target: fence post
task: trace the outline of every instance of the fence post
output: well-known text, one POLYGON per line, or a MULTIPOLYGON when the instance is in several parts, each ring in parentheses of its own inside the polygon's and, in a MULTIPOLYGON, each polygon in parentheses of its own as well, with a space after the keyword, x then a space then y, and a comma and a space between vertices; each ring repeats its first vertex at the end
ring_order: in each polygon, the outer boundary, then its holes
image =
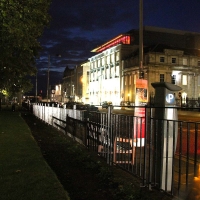
POLYGON ((111 144, 111 142, 113 143, 113 141, 111 135, 112 134, 111 131, 111 118, 112 108, 113 108, 110 104, 108 107, 108 123, 107 138, 107 164, 111 165, 112 164, 111 161, 111 149, 113 144, 111 144))

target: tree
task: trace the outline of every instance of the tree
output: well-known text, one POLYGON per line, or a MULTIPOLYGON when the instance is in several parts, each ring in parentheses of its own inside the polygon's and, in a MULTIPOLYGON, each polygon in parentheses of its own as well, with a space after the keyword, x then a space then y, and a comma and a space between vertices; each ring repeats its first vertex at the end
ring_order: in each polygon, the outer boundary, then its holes
POLYGON ((0 5, 0 68, 0 90, 7 90, 10 94, 14 92, 18 92, 19 90, 28 91, 31 89, 30 81, 26 77, 36 75, 35 60, 38 56, 41 49, 40 43, 38 41, 39 37, 43 34, 44 28, 49 24, 50 18, 48 11, 51 1, 52 0, 1 0, 0 5))

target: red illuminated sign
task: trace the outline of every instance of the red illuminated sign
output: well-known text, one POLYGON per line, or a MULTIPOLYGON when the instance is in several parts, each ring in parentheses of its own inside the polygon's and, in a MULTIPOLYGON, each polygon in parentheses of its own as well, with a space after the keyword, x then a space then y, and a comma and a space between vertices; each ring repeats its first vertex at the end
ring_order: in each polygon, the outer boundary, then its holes
MULTIPOLYGON (((134 122, 134 145, 137 146, 144 146, 145 140, 145 108, 143 107, 135 107, 135 112, 134 117, 135 115, 134 122)), ((148 85, 147 84, 147 80, 141 79, 137 79, 136 82, 136 92, 135 105, 138 106, 142 106, 146 105, 147 101, 147 89, 148 85)))
POLYGON ((120 35, 111 40, 101 46, 100 46, 95 49, 91 51, 94 52, 101 52, 105 50, 110 48, 111 47, 115 46, 119 44, 130 44, 131 41, 130 36, 131 35, 120 35))

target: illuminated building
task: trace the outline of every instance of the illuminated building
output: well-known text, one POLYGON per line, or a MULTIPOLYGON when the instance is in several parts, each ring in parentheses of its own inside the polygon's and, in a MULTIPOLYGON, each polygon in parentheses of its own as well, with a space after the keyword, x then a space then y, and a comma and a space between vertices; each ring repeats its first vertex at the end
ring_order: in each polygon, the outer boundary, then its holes
MULTIPOLYGON (((111 101, 115 105, 119 105, 121 101, 125 102, 130 101, 130 103, 134 103, 135 95, 135 85, 136 79, 142 78, 148 80, 148 101, 150 101, 150 97, 154 95, 154 90, 151 85, 152 82, 162 82, 160 81, 170 82, 178 85, 184 89, 180 92, 184 94, 184 97, 196 98, 200 96, 200 75, 199 71, 200 63, 200 55, 199 51, 200 47, 200 34, 190 32, 153 27, 144 27, 143 32, 144 30, 144 50, 142 72, 139 76, 139 35, 139 30, 132 30, 126 33, 116 37, 91 51, 98 53, 96 55, 89 58, 89 101, 94 104, 99 105, 104 101, 111 101)), ((176 97, 183 96, 182 94, 176 94, 176 97)))
POLYGON ((82 76, 80 77, 80 81, 82 84, 82 96, 81 101, 85 103, 86 104, 90 104, 89 91, 89 62, 87 61, 81 64, 82 70, 82 76))
POLYGON ((57 102, 61 102, 62 100, 62 85, 61 84, 57 84, 56 86, 55 84, 55 90, 52 90, 51 93, 51 101, 57 102))
POLYGON ((121 100, 123 99, 123 85, 121 77, 122 77, 122 59, 127 56, 130 52, 134 50, 134 46, 130 45, 131 43, 131 36, 126 34, 124 35, 122 34, 93 50, 93 52, 99 53, 89 59, 90 64, 89 79, 89 89, 90 103, 93 104, 100 105, 104 101, 111 101, 115 105, 119 105, 121 100))

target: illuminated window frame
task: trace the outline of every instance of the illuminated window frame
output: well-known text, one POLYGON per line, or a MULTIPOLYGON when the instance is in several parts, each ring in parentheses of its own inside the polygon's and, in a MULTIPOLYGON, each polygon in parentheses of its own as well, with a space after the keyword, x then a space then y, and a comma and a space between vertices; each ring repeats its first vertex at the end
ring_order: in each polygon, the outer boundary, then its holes
POLYGON ((187 75, 182 75, 182 85, 187 85, 187 75))

